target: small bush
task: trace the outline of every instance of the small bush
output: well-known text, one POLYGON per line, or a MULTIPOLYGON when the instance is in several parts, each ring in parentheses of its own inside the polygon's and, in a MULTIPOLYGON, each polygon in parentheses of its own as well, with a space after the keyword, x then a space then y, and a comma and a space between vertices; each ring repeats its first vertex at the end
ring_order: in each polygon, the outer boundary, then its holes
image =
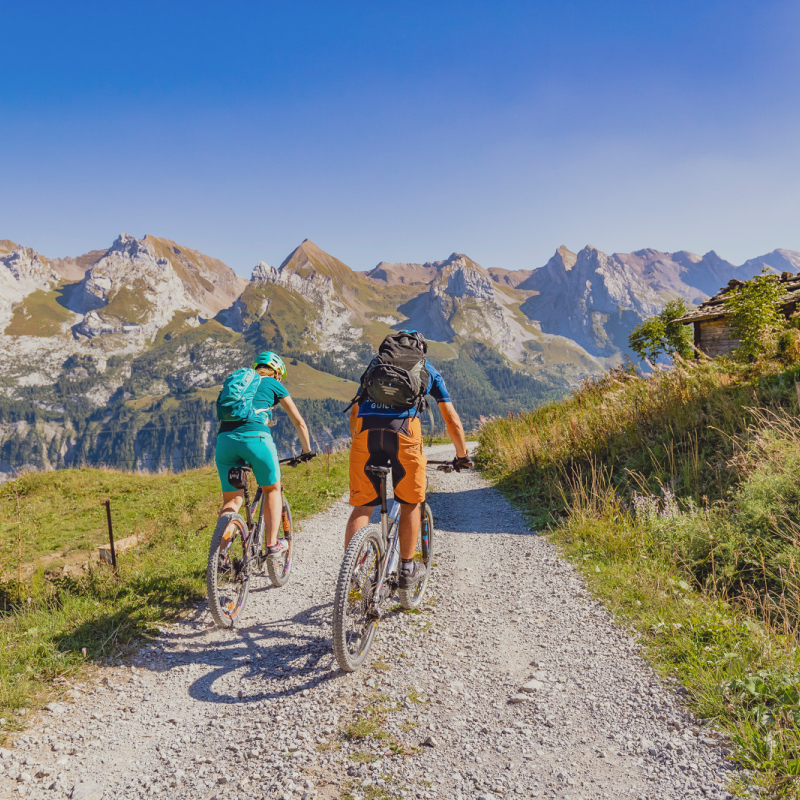
POLYGON ((634 353, 642 360, 648 359, 654 362, 662 355, 670 355, 677 353, 683 358, 689 358, 692 354, 691 331, 689 326, 676 321, 688 313, 689 309, 683 299, 669 301, 661 312, 645 321, 635 328, 629 336, 629 344, 634 353))
POLYGON ((784 292, 777 275, 767 273, 766 267, 763 274, 745 282, 725 298, 724 307, 729 312, 733 332, 740 342, 736 352, 740 358, 752 361, 759 357, 770 357, 775 355, 779 333, 785 329, 787 324, 782 312, 780 302, 784 292))
POLYGON ((777 346, 778 356, 782 363, 787 366, 792 366, 800 364, 800 331, 795 327, 791 327, 781 333, 778 339, 777 346))

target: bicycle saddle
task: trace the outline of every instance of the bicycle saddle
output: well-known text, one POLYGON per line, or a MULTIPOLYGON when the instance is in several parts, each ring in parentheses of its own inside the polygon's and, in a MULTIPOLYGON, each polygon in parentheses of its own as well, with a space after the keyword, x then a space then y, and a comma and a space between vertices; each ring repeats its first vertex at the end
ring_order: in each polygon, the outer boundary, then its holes
POLYGON ((373 466, 369 465, 364 468, 366 472, 372 473, 378 475, 387 475, 391 472, 390 467, 380 466, 373 466))

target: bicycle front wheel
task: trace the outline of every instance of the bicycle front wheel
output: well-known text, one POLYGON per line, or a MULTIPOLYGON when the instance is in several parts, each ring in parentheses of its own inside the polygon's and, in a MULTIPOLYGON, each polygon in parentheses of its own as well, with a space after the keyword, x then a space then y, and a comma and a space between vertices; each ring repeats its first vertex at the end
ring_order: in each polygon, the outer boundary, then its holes
POLYGON ((217 625, 223 628, 230 628, 244 607, 248 595, 249 585, 248 562, 246 558, 245 535, 247 528, 244 518, 237 513, 227 513, 219 517, 211 542, 207 566, 207 587, 210 612, 217 625))
MULTIPOLYGON (((267 568, 271 583, 277 587, 282 587, 288 582, 292 565, 292 546, 293 529, 291 511, 288 501, 283 497, 281 522, 278 534, 279 539, 284 538, 288 548, 276 557, 266 555, 267 568)), ((264 547, 266 548, 266 538, 264 547)))
POLYGON ((365 526, 354 535, 346 551, 340 571, 335 594, 333 613, 333 637, 334 653, 339 667, 346 672, 353 672, 362 665, 374 641, 378 621, 372 614, 373 601, 381 567, 382 545, 376 526, 365 526))
POLYGON ((433 564, 434 529, 432 512, 427 502, 423 504, 420 529, 414 555, 414 561, 423 563, 427 569, 424 579, 412 589, 398 589, 399 600, 404 609, 411 610, 416 609, 421 603, 427 587, 433 564))

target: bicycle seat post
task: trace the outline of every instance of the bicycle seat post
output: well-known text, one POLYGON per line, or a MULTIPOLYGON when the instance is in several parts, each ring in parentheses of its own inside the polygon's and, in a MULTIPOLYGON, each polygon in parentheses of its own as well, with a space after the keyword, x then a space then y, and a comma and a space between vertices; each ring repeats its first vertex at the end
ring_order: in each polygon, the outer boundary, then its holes
POLYGON ((380 476, 380 488, 381 510, 382 517, 388 514, 387 489, 387 473, 382 472, 380 476))

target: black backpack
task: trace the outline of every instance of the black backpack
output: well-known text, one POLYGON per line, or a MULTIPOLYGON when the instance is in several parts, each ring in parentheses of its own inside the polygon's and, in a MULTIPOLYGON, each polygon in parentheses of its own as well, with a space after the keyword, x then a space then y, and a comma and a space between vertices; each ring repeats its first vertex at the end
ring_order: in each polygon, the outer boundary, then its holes
POLYGON ((425 396, 430 378, 426 362, 427 344, 419 333, 400 332, 386 337, 380 345, 378 353, 370 363, 361 377, 361 387, 358 394, 349 407, 366 397, 378 404, 402 410, 416 408, 421 412, 426 405, 425 396))

